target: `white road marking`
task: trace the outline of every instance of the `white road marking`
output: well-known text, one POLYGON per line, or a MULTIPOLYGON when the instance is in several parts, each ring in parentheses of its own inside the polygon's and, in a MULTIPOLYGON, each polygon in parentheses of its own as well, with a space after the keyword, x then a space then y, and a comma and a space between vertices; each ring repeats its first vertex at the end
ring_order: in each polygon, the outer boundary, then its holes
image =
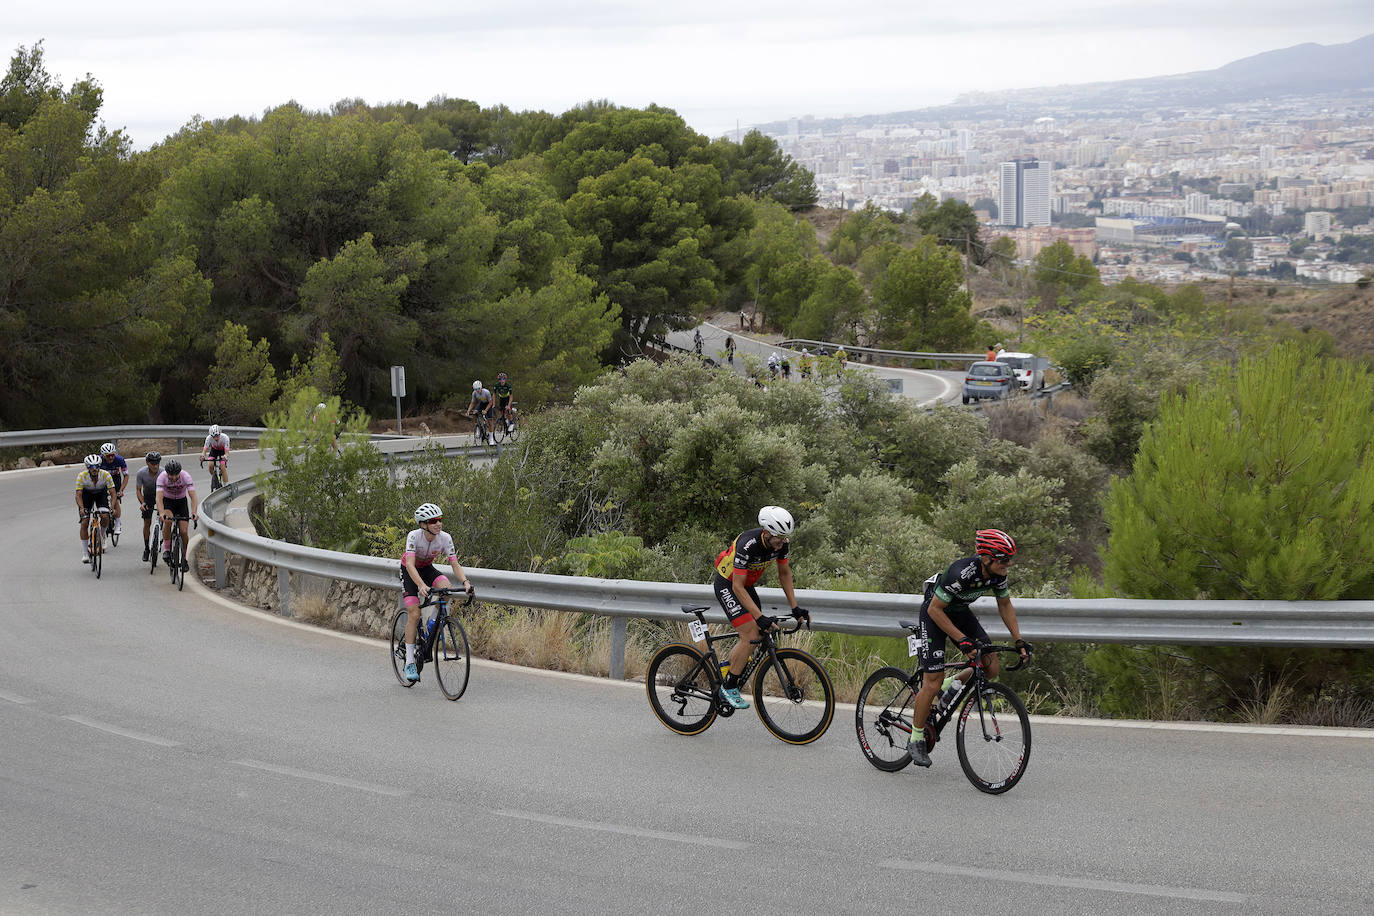
POLYGON ((501 816, 548 824, 606 833, 612 833, 642 838, 736 850, 748 849, 748 845, 740 841, 695 835, 673 833, 601 822, 583 821, 535 813, 510 810, 496 810, 491 813, 501 816))
POLYGON ((76 715, 63 716, 64 719, 111 734, 163 747, 177 747, 181 744, 175 741, 126 729, 76 715))
POLYGON ((252 760, 236 760, 235 765, 338 786, 390 797, 404 797, 410 795, 409 790, 357 781, 340 777, 252 760))
POLYGON ((1224 903, 1245 904, 1248 898, 1241 894, 1192 888, 1075 878, 1061 875, 1037 874, 976 868, 901 860, 887 860, 878 863, 879 867, 947 876, 957 876, 1061 888, 1065 887, 1108 892, 1224 903))
POLYGON ((31 699, 5 691, 0 691, 0 700, 4 700, 15 704, 22 705, 33 703, 31 699))

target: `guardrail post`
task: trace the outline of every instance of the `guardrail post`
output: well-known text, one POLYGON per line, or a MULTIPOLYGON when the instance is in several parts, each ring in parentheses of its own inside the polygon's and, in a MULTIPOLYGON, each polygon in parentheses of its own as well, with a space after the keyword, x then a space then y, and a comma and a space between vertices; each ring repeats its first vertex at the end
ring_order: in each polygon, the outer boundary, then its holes
POLYGON ((609 675, 611 679, 625 680, 625 661, 627 618, 623 617, 614 617, 611 621, 611 636, 609 664, 610 668, 609 675))
POLYGON ((227 583, 227 557, 224 549, 213 544, 209 544, 209 548, 215 567, 215 578, 216 588, 221 590, 224 589, 227 583))
POLYGON ((290 605, 290 570, 281 566, 277 567, 279 607, 280 616, 287 618, 292 616, 290 605))

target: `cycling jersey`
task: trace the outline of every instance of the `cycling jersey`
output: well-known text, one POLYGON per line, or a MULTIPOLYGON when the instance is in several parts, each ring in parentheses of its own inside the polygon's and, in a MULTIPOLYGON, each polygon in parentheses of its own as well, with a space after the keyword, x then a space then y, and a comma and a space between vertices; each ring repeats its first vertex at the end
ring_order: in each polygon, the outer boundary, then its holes
POLYGON ((972 602, 981 597, 989 595, 1000 598, 1010 597, 1007 575, 984 574, 978 556, 958 560, 951 564, 945 572, 926 580, 925 589, 927 596, 932 594, 954 609, 968 609, 972 602))
POLYGON ((493 390, 496 395, 503 399, 507 399, 511 396, 513 389, 509 382, 503 383, 498 382, 493 386, 493 390))
POLYGON ((752 586, 763 576, 769 563, 776 561, 780 564, 787 561, 790 543, 785 541, 776 551, 764 545, 762 536, 764 529, 760 527, 744 531, 724 550, 718 555, 715 566, 717 573, 723 578, 729 580, 737 573, 744 572, 744 586, 752 586))
POLYGON ((128 468, 126 460, 117 454, 102 457, 100 468, 110 473, 115 482, 117 489, 122 483, 123 478, 128 476, 128 468))
POLYGON ((217 437, 207 435, 203 448, 214 457, 220 457, 225 455, 229 452, 230 444, 230 438, 226 433, 222 433, 217 437))
POLYGON ((135 486, 142 491, 144 502, 149 505, 155 504, 157 483, 157 477, 160 471, 154 471, 146 466, 139 469, 135 479, 135 486))
POLYGON ((162 493, 164 497, 164 506, 167 499, 182 499, 195 489, 194 481, 188 471, 182 470, 176 479, 170 478, 165 470, 159 473, 156 483, 156 491, 162 493))
POLYGON ((402 558, 403 567, 408 558, 414 557, 417 569, 429 566, 439 559, 457 559, 452 537, 446 532, 441 532, 431 541, 424 530, 416 528, 409 533, 402 558))
POLYGON ((102 468, 98 468, 93 476, 88 470, 83 469, 77 476, 74 492, 85 492, 102 493, 117 489, 114 479, 110 473, 102 468))

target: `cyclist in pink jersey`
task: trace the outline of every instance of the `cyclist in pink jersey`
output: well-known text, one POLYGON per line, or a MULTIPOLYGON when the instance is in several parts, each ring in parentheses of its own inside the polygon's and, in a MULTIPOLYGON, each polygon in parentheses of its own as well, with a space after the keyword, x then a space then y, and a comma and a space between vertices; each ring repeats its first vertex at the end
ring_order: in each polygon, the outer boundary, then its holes
POLYGON ((197 519, 198 500, 193 479, 189 473, 183 470, 179 461, 174 459, 168 461, 156 481, 156 508, 163 521, 163 558, 165 563, 170 563, 172 522, 175 516, 181 518, 179 524, 183 545, 189 541, 186 519, 197 519))
POLYGON ((402 558, 401 578, 403 583, 404 601, 408 615, 405 637, 406 664, 405 675, 410 681, 418 681, 419 677, 415 661, 415 651, 420 615, 420 603, 433 587, 446 588, 450 581, 433 565, 436 560, 445 559, 470 596, 474 590, 457 558, 451 536, 442 530, 442 512, 439 506, 426 502, 415 510, 414 516, 419 527, 409 533, 402 558))

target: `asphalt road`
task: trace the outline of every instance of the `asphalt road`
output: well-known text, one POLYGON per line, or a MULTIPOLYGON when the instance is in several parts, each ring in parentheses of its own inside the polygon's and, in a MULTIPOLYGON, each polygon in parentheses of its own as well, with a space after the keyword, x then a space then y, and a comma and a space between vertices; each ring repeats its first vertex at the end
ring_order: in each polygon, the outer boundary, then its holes
POLYGON ((1371 737, 1092 726, 1036 720, 1029 772, 1009 794, 992 798, 969 786, 948 743, 937 748, 931 770, 884 774, 867 765, 854 742, 851 710, 841 708, 827 736, 805 748, 779 743, 746 711, 693 738, 676 737, 655 720, 639 686, 476 663, 466 696, 449 704, 428 675, 411 691, 395 684, 382 643, 330 634, 236 610, 147 574, 130 535, 109 556, 100 582, 81 565, 70 493, 75 467, 0 473, 0 753, 0 914, 438 913, 901 913, 968 903, 994 911, 1074 913, 1360 913, 1374 912, 1371 737))
MULTIPOLYGON (((960 371, 903 369, 868 365, 851 361, 849 365, 870 373, 894 386, 894 390, 924 406, 941 402, 954 403, 959 402, 964 373, 960 371)), ((724 350, 725 338, 734 337, 739 353, 752 353, 764 361, 773 351, 783 355, 783 349, 757 339, 742 335, 730 327, 702 324, 703 354, 716 359, 724 350)), ((665 336, 668 342, 688 350, 692 349, 694 341, 694 329, 671 332, 665 336)), ((799 351, 786 351, 791 361, 795 384, 799 379, 799 351)), ((742 364, 737 358, 737 371, 742 371, 742 364)))

